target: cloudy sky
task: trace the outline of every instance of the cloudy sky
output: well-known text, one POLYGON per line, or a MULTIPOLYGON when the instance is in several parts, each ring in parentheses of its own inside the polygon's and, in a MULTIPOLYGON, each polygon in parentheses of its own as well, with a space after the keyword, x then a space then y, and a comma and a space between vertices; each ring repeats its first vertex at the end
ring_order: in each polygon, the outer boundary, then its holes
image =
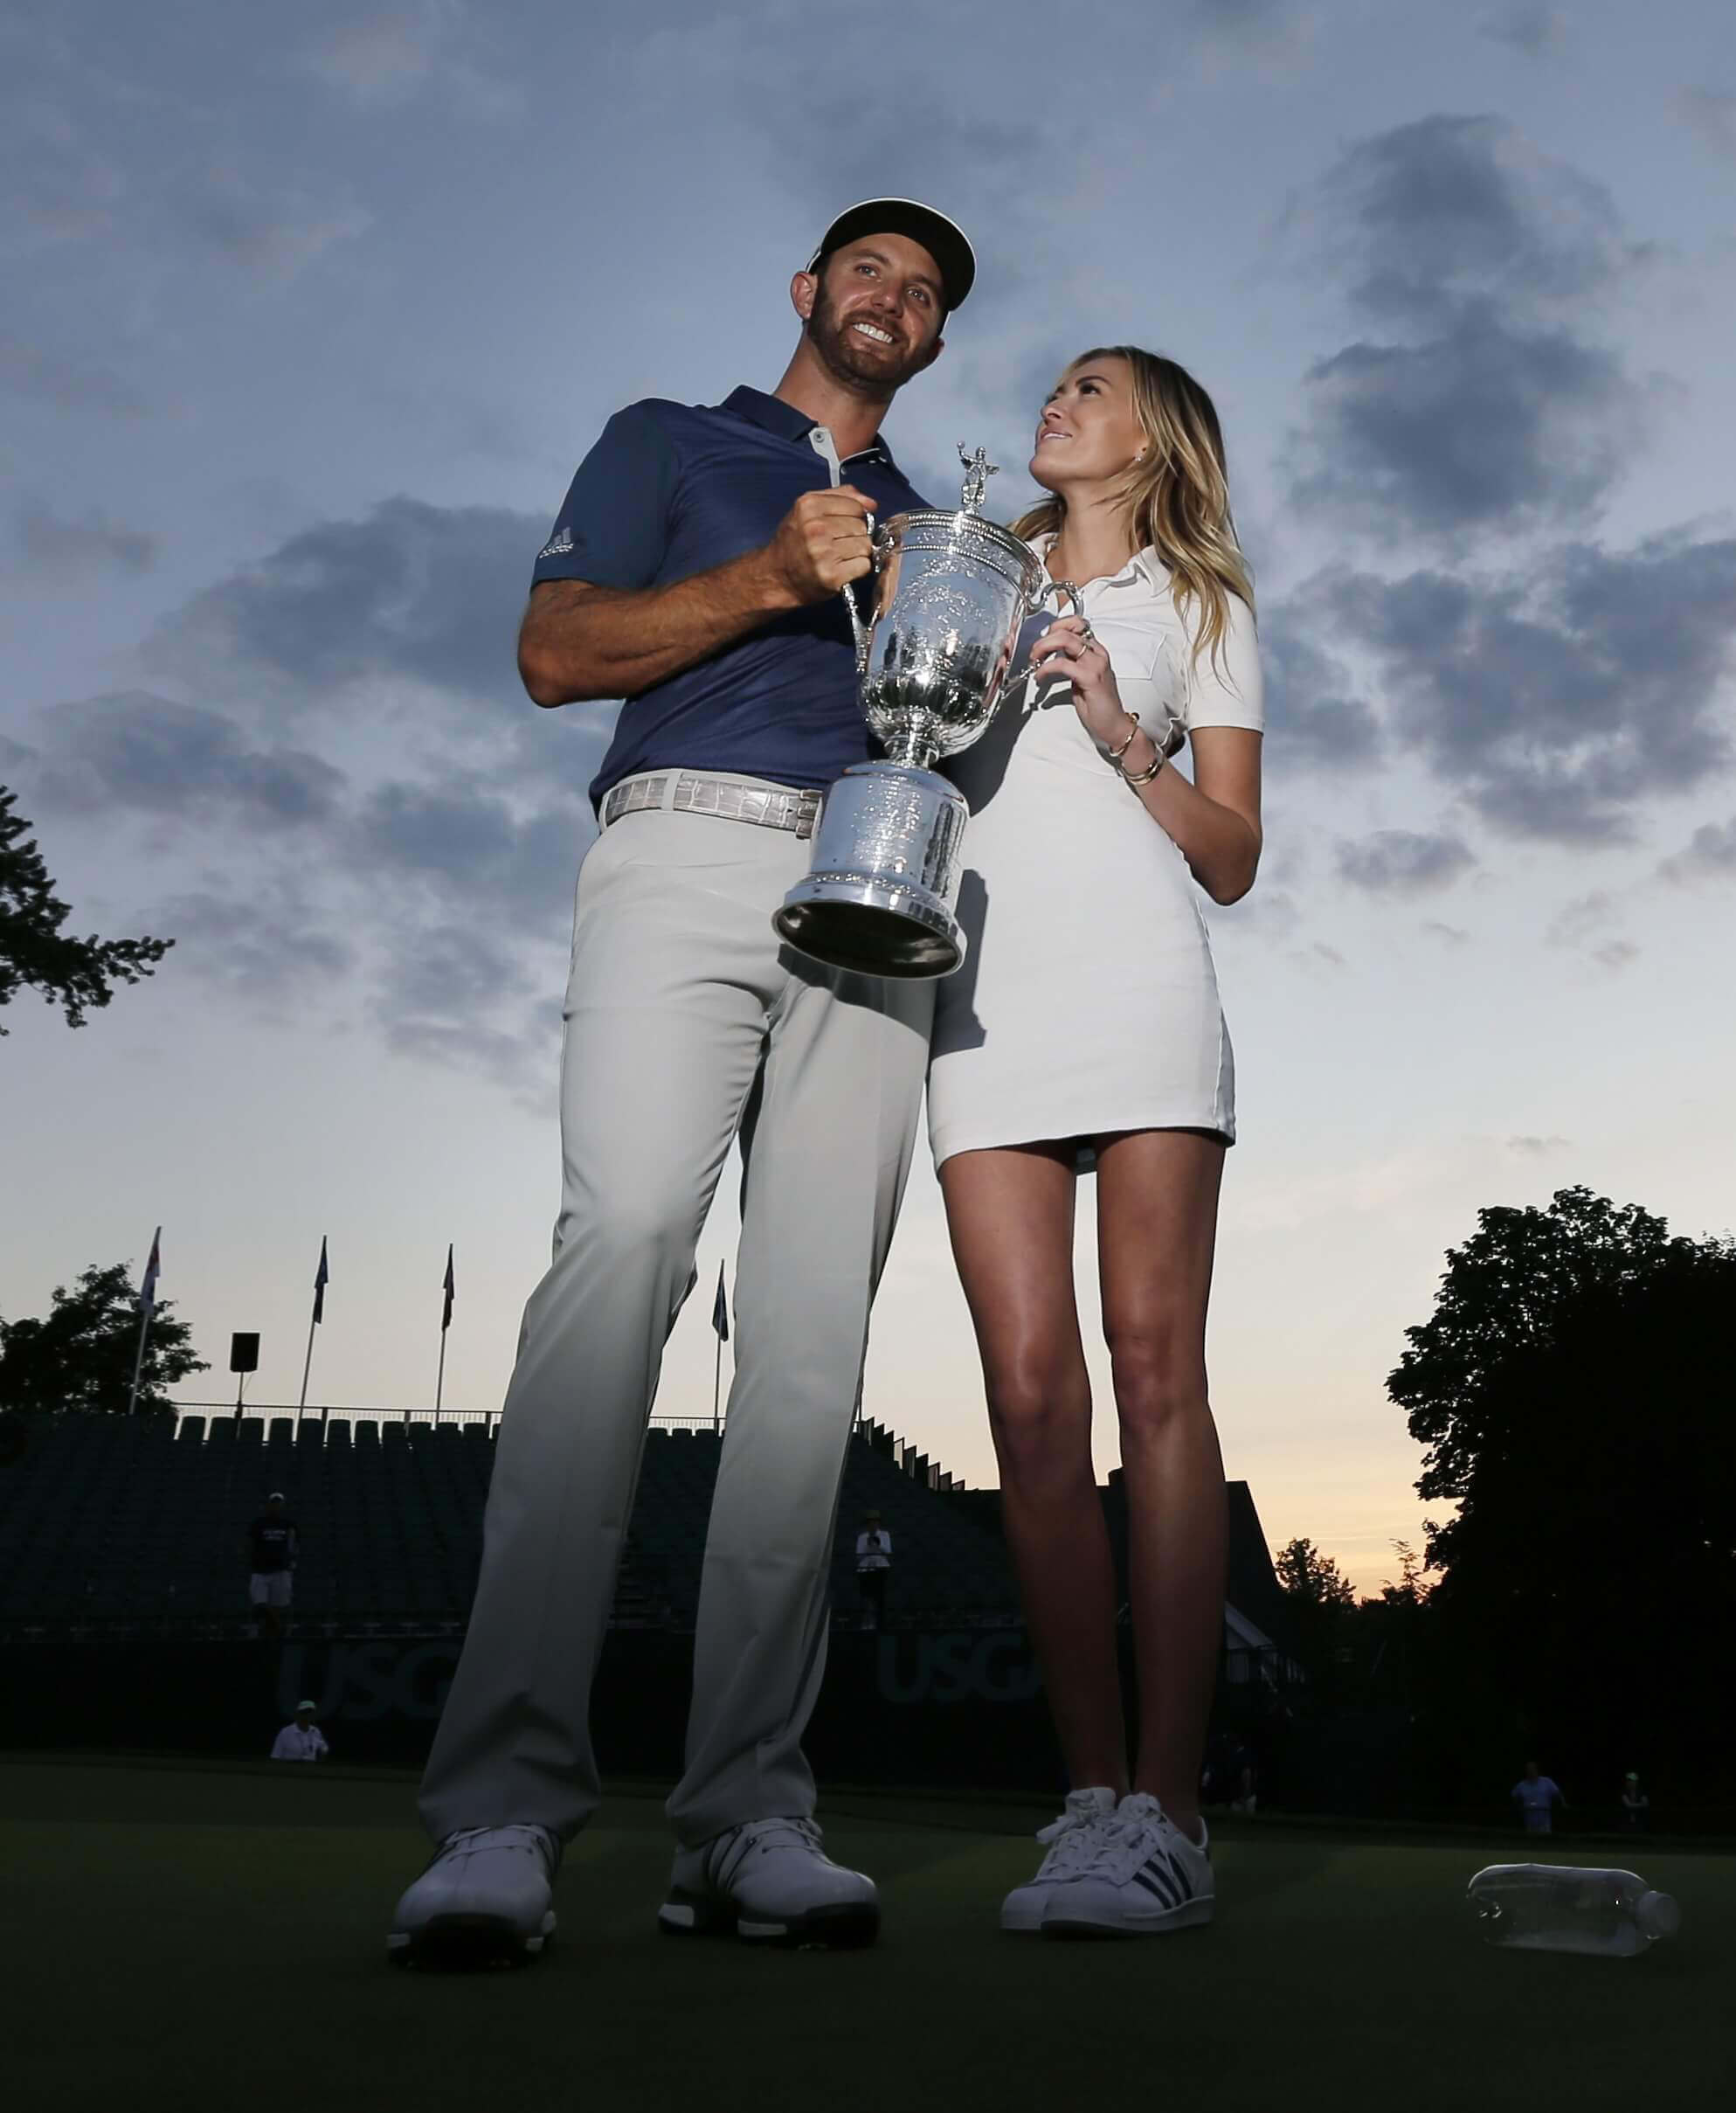
MULTIPOLYGON (((333 1261, 313 1397, 398 1404, 432 1398, 446 1242, 458 1246, 447 1403, 496 1406, 557 1199, 553 1089, 572 886, 607 707, 538 713, 518 689, 510 650, 528 573, 573 467, 613 407, 644 393, 702 401, 778 377, 794 335, 786 282, 837 207, 882 189, 929 196, 972 231, 983 274, 938 367, 896 406, 888 437, 918 482, 945 496, 955 440, 987 443, 1013 509, 1035 404, 1071 351, 1128 338, 1182 359, 1218 399, 1269 669, 1269 853, 1255 894, 1212 919, 1238 1060, 1241 1140, 1229 1160, 1213 1333, 1214 1394, 1229 1471, 1249 1480, 1272 1541, 1309 1534, 1372 1590, 1420 1527, 1415 1452, 1382 1384, 1477 1209, 1582 1181, 1698 1234, 1734 1220, 1729 1105, 1736 813, 1731 712, 1736 618, 1736 57, 1722 0, 1444 8, 1428 0, 1117 0, 1070 15, 1020 0, 495 5, 139 8, 22 0, 2 28, 1 760, 83 930, 176 937, 163 970, 73 1034, 31 995, 8 1008, 0 1051, 0 1313, 32 1312, 85 1264, 142 1256, 163 1222, 164 1284, 219 1368, 232 1328, 262 1331, 261 1398, 294 1399, 321 1234, 333 1261)), ((976 1368, 931 1177, 920 1167, 877 1313, 867 1407, 975 1483, 993 1479, 976 1368)), ((664 1410, 709 1410, 709 1287, 736 1229, 722 1201, 665 1371, 664 1410)), ((1079 901, 1079 916, 1122 919, 1138 946, 1138 904, 1079 901)), ((1105 1389, 1098 1458, 1116 1457, 1105 1389)))

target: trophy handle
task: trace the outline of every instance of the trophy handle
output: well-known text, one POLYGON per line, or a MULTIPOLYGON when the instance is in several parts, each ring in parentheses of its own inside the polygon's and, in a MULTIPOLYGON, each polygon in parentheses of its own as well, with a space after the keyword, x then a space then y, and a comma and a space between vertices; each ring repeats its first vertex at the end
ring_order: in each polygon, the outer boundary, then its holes
MULTIPOLYGON (((1050 579, 1041 594, 1028 598, 1033 613, 1041 609, 1049 592, 1056 592, 1066 596, 1074 604, 1073 613, 1085 616, 1082 587, 1069 579, 1050 579)), ((1160 738, 1153 737, 1165 759, 1173 757, 1186 742, 1186 731, 1182 720, 1171 713, 1160 738)))
MULTIPOLYGON (((852 583, 847 581, 840 589, 847 612, 855 646, 856 670, 859 677, 867 674, 872 636, 872 624, 862 620, 852 583)), ((871 545, 872 570, 868 577, 871 581, 880 570, 881 563, 890 546, 890 537, 885 525, 876 525, 875 515, 868 513, 864 517, 869 532, 871 545)))
POLYGON ((1083 617, 1085 613, 1082 598, 1083 588, 1070 580, 1046 578, 1042 590, 1030 597, 1030 607, 1033 614, 1041 610, 1050 592, 1066 595, 1074 604, 1072 613, 1083 617))

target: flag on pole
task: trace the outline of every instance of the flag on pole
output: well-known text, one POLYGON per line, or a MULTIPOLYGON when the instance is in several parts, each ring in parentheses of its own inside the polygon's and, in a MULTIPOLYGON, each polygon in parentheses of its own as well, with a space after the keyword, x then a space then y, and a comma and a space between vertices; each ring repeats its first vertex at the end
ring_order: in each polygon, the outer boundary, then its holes
POLYGON ((453 1245, 449 1243, 448 1256, 444 1281, 444 1301, 441 1328, 443 1334, 449 1328, 455 1292, 453 1245))
POLYGON ((329 1280, 326 1237, 322 1236, 321 1254, 314 1285, 315 1297, 312 1318, 315 1326, 322 1323, 324 1291, 329 1280))
POLYGON ((712 1326, 721 1342, 727 1342, 730 1338, 729 1313, 724 1287, 724 1266, 720 1261, 719 1274, 712 1318, 712 1326))
POLYGON ((160 1272, 160 1237, 161 1229, 160 1224, 155 1233, 137 1302, 138 1309, 147 1316, 154 1311, 156 1288, 160 1272))

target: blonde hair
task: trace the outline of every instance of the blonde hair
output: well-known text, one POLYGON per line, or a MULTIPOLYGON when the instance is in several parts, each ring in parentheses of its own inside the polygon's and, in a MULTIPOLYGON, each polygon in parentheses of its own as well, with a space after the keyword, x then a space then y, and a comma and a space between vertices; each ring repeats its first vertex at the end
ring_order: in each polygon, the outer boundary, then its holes
MULTIPOLYGON (((1069 364, 1069 372, 1088 362, 1113 357, 1126 361, 1131 376, 1133 408, 1145 441, 1145 459, 1131 465, 1120 492, 1136 549, 1152 548, 1171 573, 1172 598, 1185 619, 1190 602, 1200 609, 1193 657, 1208 650, 1215 658, 1227 630, 1231 593, 1255 606, 1251 575, 1240 549, 1231 513, 1221 423, 1209 395, 1179 364, 1136 346, 1095 347, 1069 364)), ((1015 521, 1013 531, 1025 538, 1060 530, 1065 517, 1065 502, 1052 495, 1015 521)))

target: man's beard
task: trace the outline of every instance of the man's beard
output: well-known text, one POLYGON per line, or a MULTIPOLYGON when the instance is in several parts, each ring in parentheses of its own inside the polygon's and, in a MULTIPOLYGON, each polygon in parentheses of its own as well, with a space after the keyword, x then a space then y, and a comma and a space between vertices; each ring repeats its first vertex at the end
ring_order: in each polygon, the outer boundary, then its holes
POLYGON ((823 285, 816 292, 813 308, 804 329, 825 368, 845 386, 885 401, 924 364, 923 356, 906 346, 903 358, 889 364, 878 362, 840 319, 838 312, 823 285))

